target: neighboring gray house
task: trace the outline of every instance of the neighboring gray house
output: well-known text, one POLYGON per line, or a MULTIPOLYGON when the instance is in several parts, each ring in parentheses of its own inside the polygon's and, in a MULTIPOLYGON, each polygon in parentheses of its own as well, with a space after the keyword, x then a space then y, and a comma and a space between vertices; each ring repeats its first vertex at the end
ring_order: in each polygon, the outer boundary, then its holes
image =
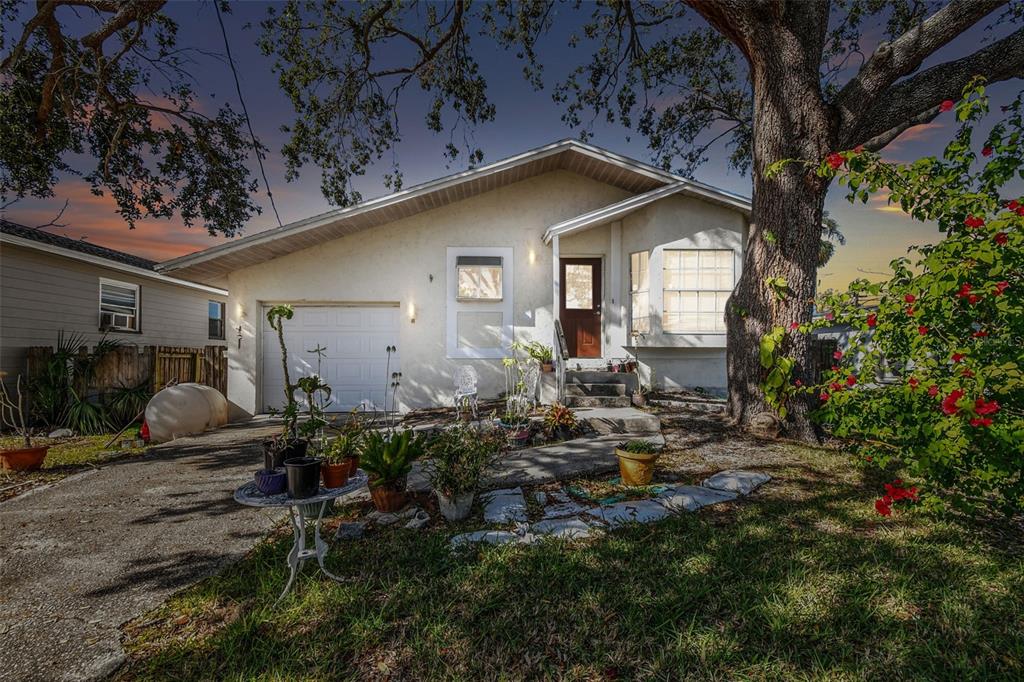
POLYGON ((80 333, 90 345, 104 335, 137 345, 164 345, 197 347, 226 344, 226 290, 169 277, 153 270, 156 263, 133 255, 0 219, 0 369, 12 375, 24 371, 25 348, 33 346, 54 346, 59 331, 80 333))
POLYGON ((452 403, 453 379, 460 366, 473 366, 480 376, 481 397, 496 396, 505 386, 501 359, 510 355, 512 341, 538 341, 552 346, 556 318, 564 329, 572 367, 603 367, 610 360, 639 355, 645 380, 653 369, 656 385, 726 391, 724 304, 739 277, 748 233, 749 200, 576 140, 564 140, 491 164, 429 182, 347 208, 335 210, 159 264, 160 272, 229 289, 228 326, 241 334, 228 348, 228 397, 234 408, 250 414, 264 412, 281 402, 283 375, 276 336, 264 321, 267 306, 286 302, 297 307, 295 317, 286 323, 291 378, 317 371, 316 345, 327 348, 320 372, 333 389, 331 410, 347 410, 366 400, 381 405, 389 371, 402 371, 398 409, 452 403))

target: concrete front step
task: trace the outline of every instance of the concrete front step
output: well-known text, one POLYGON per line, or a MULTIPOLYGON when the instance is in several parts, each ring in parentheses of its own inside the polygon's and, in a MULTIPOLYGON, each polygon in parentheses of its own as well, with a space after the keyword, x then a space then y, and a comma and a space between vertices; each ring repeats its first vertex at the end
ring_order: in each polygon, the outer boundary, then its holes
POLYGON ((660 419, 655 415, 647 413, 632 407, 616 408, 604 408, 598 407, 578 409, 574 411, 578 419, 587 421, 594 430, 601 434, 660 434, 660 419))
POLYGON ((626 396, 626 385, 617 383, 566 383, 566 396, 626 396))
POLYGON ((620 384, 626 386, 627 393, 637 390, 638 385, 637 374, 631 373, 614 372, 591 370, 571 370, 566 372, 566 384, 620 384))
POLYGON ((628 408, 631 404, 631 398, 623 395, 617 396, 590 396, 568 395, 564 399, 564 404, 569 407, 576 408, 598 408, 602 407, 611 408, 628 408))

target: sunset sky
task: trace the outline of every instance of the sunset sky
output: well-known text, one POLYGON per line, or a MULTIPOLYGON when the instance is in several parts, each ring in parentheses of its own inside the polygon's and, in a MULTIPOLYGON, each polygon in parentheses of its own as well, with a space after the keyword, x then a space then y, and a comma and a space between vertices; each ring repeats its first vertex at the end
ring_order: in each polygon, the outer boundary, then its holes
MULTIPOLYGON (((521 76, 521 65, 510 55, 475 36, 475 50, 499 113, 496 121, 475 130, 475 142, 485 150, 487 163, 575 134, 560 121, 561 110, 551 101, 550 86, 588 55, 581 49, 572 50, 565 45, 569 32, 579 25, 581 15, 564 8, 541 53, 546 65, 547 90, 535 93, 521 76)), ((320 193, 318 169, 307 167, 297 181, 287 184, 279 150, 284 137, 279 127, 293 119, 290 104, 278 88, 270 59, 261 55, 255 45, 258 29, 254 27, 266 15, 267 3, 235 3, 232 14, 224 15, 243 90, 257 135, 270 150, 265 165, 282 220, 288 223, 332 208, 320 193)), ((4 211, 4 218, 32 226, 48 222, 68 199, 71 203, 55 232, 161 261, 225 241, 208 236, 202 227, 184 228, 179 221, 149 220, 130 231, 117 214, 109 197, 95 197, 82 179, 68 178, 57 186, 55 198, 47 200, 24 199, 4 211)), ((883 271, 891 259, 905 253, 908 246, 937 240, 938 234, 933 225, 914 222, 879 197, 864 206, 850 206, 837 186, 830 195, 828 206, 848 240, 820 276, 823 287, 841 287, 853 278, 883 271)), ((449 136, 429 134, 423 125, 424 97, 412 89, 405 96, 400 111, 403 140, 396 152, 408 187, 464 168, 445 164, 441 152, 449 136)), ((212 3, 173 2, 166 11, 180 23, 179 44, 221 54, 225 52, 212 3)), ((955 129, 952 112, 927 125, 912 128, 887 148, 886 157, 903 162, 939 152, 955 129)), ((195 55, 196 87, 213 109, 224 99, 239 107, 228 65, 222 59, 195 55)), ((596 125, 592 143, 640 160, 650 160, 643 138, 618 126, 596 125)), ((717 149, 695 175, 697 179, 749 197, 750 179, 726 168, 724 149, 717 149)), ((998 26, 988 31, 984 22, 933 57, 925 66, 960 56, 1010 31, 998 26)), ((383 194, 382 169, 371 169, 356 185, 366 199, 383 194)), ((266 209, 245 228, 248 235, 277 225, 261 187, 259 201, 266 209)), ((990 90, 995 108, 1011 100, 1020 88, 1020 80, 994 85, 990 90)), ((873 48, 881 34, 877 29, 861 42, 865 51, 873 48)))

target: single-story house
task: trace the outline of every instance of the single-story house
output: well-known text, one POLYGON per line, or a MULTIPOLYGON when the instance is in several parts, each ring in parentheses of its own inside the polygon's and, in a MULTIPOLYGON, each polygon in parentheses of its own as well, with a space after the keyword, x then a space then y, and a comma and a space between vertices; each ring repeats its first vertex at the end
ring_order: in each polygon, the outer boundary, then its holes
POLYGON ((228 325, 241 331, 240 344, 229 344, 228 400, 245 414, 261 413, 280 405, 284 386, 277 337, 264 318, 268 306, 287 303, 295 306, 295 318, 285 323, 291 378, 318 370, 317 345, 326 349, 318 371, 335 390, 331 410, 347 410, 367 400, 381 406, 391 372, 401 371, 398 409, 451 403, 457 367, 468 363, 478 369, 481 397, 495 396, 505 389, 502 358, 510 356, 512 341, 554 344, 555 320, 561 321, 572 368, 603 368, 609 361, 639 356, 643 376, 664 387, 699 387, 722 394, 726 388, 724 305, 740 274, 749 224, 750 200, 579 141, 564 140, 471 170, 454 174, 353 206, 332 211, 162 263, 160 272, 230 290, 228 325))
POLYGON ((80 334, 90 346, 105 335, 129 344, 201 347, 211 345, 227 345, 226 310, 228 295, 226 290, 172 277, 155 271, 156 262, 81 240, 77 240, 0 219, 0 369, 13 376, 25 371, 25 348, 35 346, 54 346, 59 332, 80 334))

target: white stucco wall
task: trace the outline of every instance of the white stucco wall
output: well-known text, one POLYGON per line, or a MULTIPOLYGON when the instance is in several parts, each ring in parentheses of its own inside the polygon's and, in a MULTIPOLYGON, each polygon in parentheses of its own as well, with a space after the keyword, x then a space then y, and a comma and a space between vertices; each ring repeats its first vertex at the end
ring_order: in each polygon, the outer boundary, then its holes
POLYGON ((402 310, 399 349, 403 375, 399 403, 404 408, 450 403, 454 370, 459 363, 473 364, 481 375, 481 396, 494 397, 505 388, 501 360, 450 360, 446 358, 446 248, 462 246, 512 247, 514 256, 514 322, 516 339, 552 342, 551 250, 541 240, 549 225, 628 197, 624 190, 564 171, 554 171, 450 205, 230 273, 230 302, 228 314, 232 329, 242 326, 242 344, 229 344, 228 397, 235 415, 257 412, 260 384, 258 373, 262 324, 261 310, 264 303, 399 303, 402 310), (415 323, 409 318, 410 305, 415 312, 415 323))
MULTIPOLYGON (((449 247, 511 247, 514 277, 513 319, 515 340, 552 343, 552 250, 541 239, 548 226, 628 197, 626 191, 565 171, 554 171, 459 202, 231 273, 228 283, 231 298, 228 313, 230 328, 242 327, 242 344, 229 344, 229 398, 235 415, 257 413, 261 404, 259 366, 263 305, 276 303, 319 304, 342 302, 355 305, 398 304, 402 309, 399 348, 403 378, 399 399, 400 409, 450 403, 454 373, 458 364, 471 364, 479 370, 481 397, 494 397, 505 388, 500 359, 448 359, 447 354, 446 257, 449 247)), ((735 252, 738 278, 746 232, 746 219, 739 212, 692 198, 673 195, 615 222, 561 238, 561 257, 602 257, 603 295, 602 337, 604 358, 623 358, 635 354, 628 342, 629 253, 645 249, 651 251, 651 271, 660 268, 663 248, 732 248, 735 252)), ((655 364, 657 384, 670 387, 701 387, 720 392, 725 388, 725 334, 673 335, 660 333, 660 321, 639 352, 642 365, 655 364)), ((660 311, 660 278, 652 275, 651 307, 660 311)))

